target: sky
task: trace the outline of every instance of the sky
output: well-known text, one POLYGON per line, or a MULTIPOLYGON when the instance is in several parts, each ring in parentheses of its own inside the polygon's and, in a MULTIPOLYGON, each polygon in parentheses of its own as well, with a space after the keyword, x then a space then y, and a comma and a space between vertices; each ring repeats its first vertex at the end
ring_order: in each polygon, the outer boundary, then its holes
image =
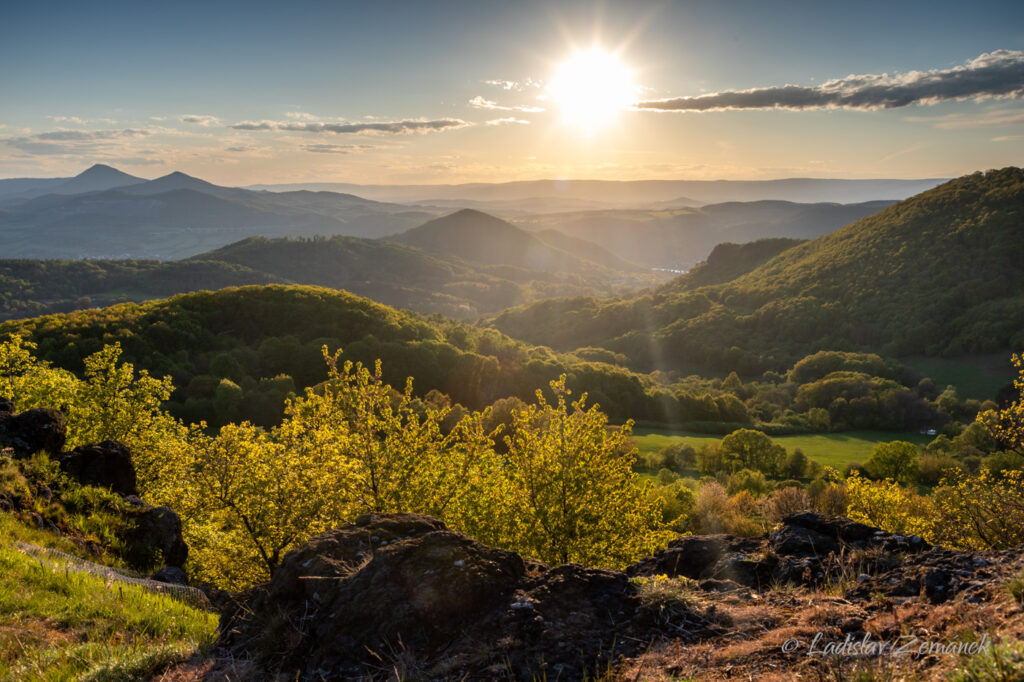
POLYGON ((221 184, 340 182, 400 184, 490 182, 546 178, 649 179, 761 179, 791 177, 936 178, 1024 163, 1024 2, 930 2, 594 1, 272 2, 91 2, 5 3, 0 24, 0 177, 72 176, 95 163, 106 163, 138 176, 155 177, 178 170, 221 184))

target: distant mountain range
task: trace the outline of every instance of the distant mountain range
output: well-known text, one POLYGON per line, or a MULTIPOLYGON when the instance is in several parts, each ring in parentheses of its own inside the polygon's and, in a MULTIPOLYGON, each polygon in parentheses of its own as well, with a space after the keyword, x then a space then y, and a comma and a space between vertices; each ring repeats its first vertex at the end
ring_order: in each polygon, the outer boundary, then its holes
POLYGON ((183 258, 254 235, 275 237, 290 236, 341 235, 375 237, 398 233, 422 223, 442 212, 367 200, 351 195, 327 192, 261 192, 219 186, 176 172, 147 182, 106 166, 94 166, 75 178, 32 185, 26 180, 0 180, 0 253, 10 256, 48 258, 183 258))
MULTIPOLYGON (((181 259, 200 254, 252 236, 281 237, 348 236, 378 238, 399 235, 461 207, 475 209, 463 217, 478 227, 471 232, 479 251, 466 257, 484 264, 482 248, 500 249, 501 234, 479 208, 491 205, 521 228, 547 235, 520 255, 517 266, 536 269, 531 260, 553 258, 546 250, 556 239, 560 270, 571 270, 572 255, 619 270, 638 265, 679 270, 705 259, 717 243, 749 241, 767 237, 814 238, 889 205, 885 200, 854 204, 814 203, 768 200, 705 205, 677 194, 684 189, 702 189, 702 196, 769 193, 808 196, 877 192, 879 197, 901 193, 934 181, 866 181, 824 180, 721 183, 625 182, 516 183, 456 186, 461 193, 483 199, 431 200, 419 206, 384 202, 347 193, 302 190, 276 192, 219 186, 177 171, 149 181, 104 165, 95 165, 74 178, 0 180, 0 252, 9 257, 54 258, 136 258, 181 259), (609 208, 625 200, 652 202, 643 208, 630 210, 609 208), (560 192, 564 195, 540 196, 544 192, 560 192)), ((441 240, 454 256, 474 242, 441 240)), ((395 238, 415 246, 420 232, 395 238)), ((374 193, 374 187, 345 186, 350 187, 374 193)), ((441 186, 430 190, 444 193, 450 188, 441 186)), ((424 242, 426 250, 439 250, 424 242)))
MULTIPOLYGON (((361 185, 346 183, 315 183, 254 185, 249 188, 282 191, 300 189, 344 192, 382 201, 425 204, 440 202, 450 207, 460 201, 480 202, 474 208, 501 214, 510 202, 536 202, 542 200, 555 200, 563 202, 592 202, 595 208, 654 208, 689 206, 736 201, 774 200, 807 203, 858 203, 875 200, 900 200, 936 186, 946 180, 940 178, 915 180, 889 179, 850 180, 841 179, 791 178, 774 180, 737 181, 653 180, 626 181, 586 180, 543 180, 497 183, 477 183, 450 185, 361 185)), ((559 210, 580 210, 563 204, 559 210)))
POLYGON ((611 210, 556 213, 517 218, 514 222, 521 227, 534 230, 553 230, 595 243, 624 259, 652 267, 683 270, 707 258, 714 247, 722 242, 743 243, 766 238, 812 239, 829 233, 849 223, 882 210, 896 202, 883 200, 852 204, 819 203, 803 204, 785 201, 731 202, 700 207, 657 210, 611 210))
POLYGON ((641 269, 636 265, 623 260, 597 245, 553 231, 534 235, 498 218, 470 209, 463 210, 428 222, 423 225, 389 239, 439 254, 446 254, 486 265, 504 265, 548 272, 594 272, 596 264, 624 271, 641 269))

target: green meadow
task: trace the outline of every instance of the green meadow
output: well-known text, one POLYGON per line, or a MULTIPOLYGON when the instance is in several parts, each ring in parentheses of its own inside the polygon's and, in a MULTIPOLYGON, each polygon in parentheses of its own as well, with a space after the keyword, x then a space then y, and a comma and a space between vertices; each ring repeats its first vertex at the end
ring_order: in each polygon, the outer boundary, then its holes
MULTIPOLYGON (((868 430, 857 430, 834 433, 796 434, 771 437, 788 451, 799 448, 811 459, 820 463, 841 470, 850 462, 866 463, 876 443, 901 440, 924 445, 934 437, 918 434, 868 430)), ((657 452, 669 444, 683 442, 695 448, 720 440, 721 436, 683 432, 676 432, 654 429, 636 428, 633 435, 640 453, 657 452)))

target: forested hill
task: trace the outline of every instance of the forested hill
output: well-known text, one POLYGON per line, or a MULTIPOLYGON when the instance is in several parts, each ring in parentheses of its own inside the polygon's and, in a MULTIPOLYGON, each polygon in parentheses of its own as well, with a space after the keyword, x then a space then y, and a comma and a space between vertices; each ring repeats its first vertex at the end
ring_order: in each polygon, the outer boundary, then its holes
MULTIPOLYGON (((452 214, 429 221, 422 225, 390 238, 394 241, 437 253, 453 255, 477 263, 512 266, 534 270, 569 272, 592 272, 605 269, 600 263, 614 261, 614 256, 595 244, 588 244, 586 251, 591 255, 601 253, 594 262, 572 247, 581 241, 564 236, 545 239, 517 227, 506 221, 472 209, 463 209, 452 214)), ((619 260, 619 269, 637 269, 634 265, 619 260)))
POLYGON ((782 252, 804 242, 806 240, 785 238, 768 238, 740 244, 732 243, 723 243, 716 246, 705 261, 698 264, 687 272, 662 286, 660 291, 679 291, 728 282, 748 273, 782 252))
POLYGON ((327 374, 320 348, 344 349, 344 358, 371 364, 378 358, 383 359, 385 381, 400 388, 408 376, 414 377, 418 396, 436 389, 462 405, 478 409, 509 395, 531 400, 536 390, 567 371, 573 390, 590 391, 616 419, 632 417, 634 404, 643 415, 646 387, 640 377, 618 367, 585 359, 613 359, 608 351, 563 356, 513 340, 494 330, 471 327, 436 315, 428 317, 398 310, 345 292, 318 287, 267 285, 186 294, 140 304, 133 303, 0 323, 0 340, 15 332, 38 344, 39 357, 76 372, 82 372, 84 358, 110 343, 120 342, 126 359, 158 376, 171 375, 177 388, 169 404, 174 413, 188 420, 218 423, 244 418, 271 426, 281 419, 283 399, 291 393, 323 381, 327 374))
MULTIPOLYGON (((470 318, 541 298, 588 293, 607 295, 657 282, 657 275, 638 270, 636 266, 618 261, 598 247, 565 236, 585 256, 604 261, 576 271, 523 268, 515 254, 497 265, 480 263, 382 240, 339 236, 311 238, 280 238, 252 237, 182 261, 126 260, 0 260, 0 319, 29 316, 155 298, 191 291, 254 284, 278 283, 323 286, 347 290, 391 306, 461 318, 470 318)), ((566 267, 581 264, 582 258, 569 258, 566 267)))
POLYGON ((753 270, 727 283, 692 288, 680 279, 638 298, 614 300, 580 299, 541 302, 505 312, 492 323, 510 336, 563 349, 597 345, 626 354, 634 366, 643 369, 691 367, 734 369, 750 374, 787 365, 794 359, 820 348, 875 351, 890 356, 918 354, 962 355, 1024 348, 1024 175, 1021 168, 1008 168, 965 176, 901 202, 825 236, 790 248, 753 270))

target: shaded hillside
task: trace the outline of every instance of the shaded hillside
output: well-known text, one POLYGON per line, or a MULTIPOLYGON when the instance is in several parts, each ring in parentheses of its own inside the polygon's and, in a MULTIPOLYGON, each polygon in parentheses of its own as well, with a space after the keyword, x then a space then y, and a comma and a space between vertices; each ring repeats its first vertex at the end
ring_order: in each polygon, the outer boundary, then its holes
POLYGON ((598 345, 627 354, 636 367, 669 369, 683 364, 759 373, 819 348, 873 350, 888 355, 959 355, 1024 348, 1024 230, 1024 170, 1013 168, 962 177, 856 222, 832 234, 788 249, 754 270, 730 282, 690 290, 676 281, 637 299, 545 302, 503 314, 493 324, 510 335, 559 348, 598 345), (570 320, 584 319, 588 323, 576 332, 570 320))
POLYGON ((777 238, 766 238, 741 244, 729 243, 718 244, 709 255, 706 261, 700 263, 683 275, 676 278, 664 286, 663 290, 682 290, 731 281, 751 271, 777 255, 805 241, 799 239, 777 238))
POLYGON ((163 297, 194 289, 214 289, 245 284, 262 284, 280 282, 279 278, 228 262, 201 260, 166 262, 150 260, 88 260, 90 261, 25 260, 0 260, 0 320, 74 310, 133 300, 163 297))
POLYGON ((569 253, 602 266, 623 271, 634 271, 645 270, 648 269, 619 257, 610 251, 592 242, 563 233, 556 230, 544 230, 534 234, 538 239, 552 247, 569 253))
MULTIPOLYGON (((337 236, 299 239, 252 237, 186 260, 165 262, 148 260, 0 260, 0 319, 59 312, 132 300, 136 301, 186 292, 250 284, 283 283, 305 284, 344 289, 392 306, 462 318, 471 317, 546 297, 582 294, 609 295, 626 289, 655 283, 658 277, 620 260, 624 271, 596 267, 593 273, 562 272, 526 269, 511 263, 485 265, 388 241, 337 236)), ((597 247, 565 236, 564 241, 580 251, 614 264, 618 259, 597 247)), ((202 195, 216 202, 217 197, 202 195)))
POLYGON ((424 249, 431 252, 449 254, 478 263, 509 266, 546 271, 591 272, 602 267, 579 254, 575 254, 553 245, 505 221, 471 209, 464 209, 450 215, 438 218, 392 238, 394 241, 424 249))
POLYGON ((802 204, 783 201, 757 201, 745 203, 734 202, 694 208, 679 207, 661 210, 612 210, 549 214, 517 219, 515 223, 527 229, 554 230, 593 242, 627 260, 653 267, 685 269, 706 258, 717 244, 725 242, 741 243, 766 238, 816 238, 892 204, 888 201, 874 201, 856 204, 802 204))

